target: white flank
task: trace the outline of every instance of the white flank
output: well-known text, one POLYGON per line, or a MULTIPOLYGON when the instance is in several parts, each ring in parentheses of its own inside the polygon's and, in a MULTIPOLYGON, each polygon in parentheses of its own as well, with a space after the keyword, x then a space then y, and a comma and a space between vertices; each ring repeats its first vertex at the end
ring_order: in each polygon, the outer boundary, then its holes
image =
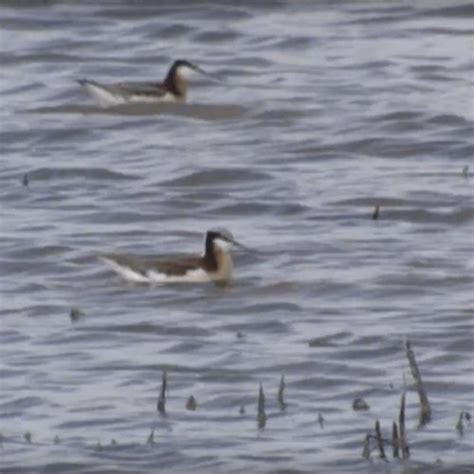
POLYGON ((88 82, 84 84, 84 87, 91 96, 97 100, 100 106, 105 107, 123 104, 127 102, 124 97, 112 93, 105 88, 93 83, 88 82))
POLYGON ((200 269, 190 270, 183 275, 169 275, 152 270, 148 270, 147 275, 150 282, 157 283, 181 283, 179 282, 187 283, 185 282, 194 283, 200 283, 212 281, 210 276, 205 270, 198 268, 200 269))
POLYGON ((109 258, 105 257, 100 257, 101 260, 110 266, 113 270, 127 281, 136 282, 149 282, 149 279, 143 275, 135 271, 129 267, 120 265, 115 261, 109 258))
POLYGON ((169 275, 153 270, 148 270, 145 275, 142 274, 135 271, 130 267, 121 265, 111 258, 104 257, 100 257, 101 260, 107 264, 118 274, 127 281, 138 283, 201 283, 213 281, 213 277, 201 268, 190 270, 183 275, 169 275))
POLYGON ((107 107, 120 105, 130 103, 146 103, 169 102, 175 102, 176 98, 174 95, 168 92, 163 95, 145 95, 129 93, 121 94, 117 92, 111 92, 106 86, 104 87, 98 84, 87 82, 83 86, 94 99, 98 102, 101 107, 107 107))
POLYGON ((163 95, 157 96, 146 95, 148 96, 129 94, 131 95, 124 96, 124 102, 129 103, 133 102, 134 103, 146 103, 169 102, 176 102, 177 100, 175 96, 168 92, 163 95))

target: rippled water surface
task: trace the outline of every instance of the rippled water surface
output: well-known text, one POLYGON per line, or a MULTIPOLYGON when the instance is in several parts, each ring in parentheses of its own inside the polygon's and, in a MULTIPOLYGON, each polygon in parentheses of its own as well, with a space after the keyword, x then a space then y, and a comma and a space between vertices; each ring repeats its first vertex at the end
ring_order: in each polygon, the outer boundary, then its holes
POLYGON ((108 2, 2 1, 0 12, 1 227, 0 396, 0 465, 2 473, 49 472, 111 473, 180 472, 426 472, 473 473, 474 422, 466 422, 462 437, 455 428, 461 410, 474 412, 473 237, 474 233, 473 32, 474 7, 466 1, 432 1, 288 2, 108 2), (128 252, 145 255, 200 251, 205 229, 224 226, 256 253, 235 252, 235 282, 227 288, 206 285, 134 286, 123 282, 95 257, 102 252, 128 252), (82 76, 104 81, 160 80, 175 58, 188 58, 218 78, 219 82, 198 75, 191 80, 188 103, 178 106, 133 105, 101 110, 74 81, 82 76), (407 387, 407 430, 411 460, 381 462, 375 450, 369 461, 362 458, 363 440, 379 418, 385 438, 390 436, 392 421, 397 418, 404 379, 407 387), (403 348, 407 335, 413 345, 434 413, 431 423, 418 428, 418 400, 403 348), (158 393, 163 370, 169 375, 165 417, 156 411, 158 393), (257 394, 261 383, 266 396, 267 426, 257 428, 257 394), (276 396, 281 375, 286 380, 286 409, 281 410, 276 396), (365 398, 371 410, 353 411, 354 398, 365 398), (198 400, 195 412, 184 408, 191 393, 198 400), (378 204, 379 219, 370 218, 378 204), (153 429, 155 443, 146 444, 153 429))

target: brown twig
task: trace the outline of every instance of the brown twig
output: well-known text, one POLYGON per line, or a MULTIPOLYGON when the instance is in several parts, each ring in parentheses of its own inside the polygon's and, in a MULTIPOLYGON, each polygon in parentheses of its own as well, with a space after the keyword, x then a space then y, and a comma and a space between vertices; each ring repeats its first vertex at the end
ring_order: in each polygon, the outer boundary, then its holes
POLYGON ((431 409, 426 392, 423 384, 421 375, 420 371, 416 362, 415 356, 410 343, 408 339, 406 342, 406 353, 409 363, 412 375, 415 381, 416 389, 418 393, 420 404, 420 424, 423 425, 431 421, 431 415, 432 417, 431 409))
POLYGON ((463 436, 464 432, 464 422, 463 424, 464 413, 462 410, 459 416, 458 421, 456 425, 456 429, 461 437, 463 436))
MULTIPOLYGON (((369 433, 365 436, 363 447, 363 451, 362 455, 366 459, 370 457, 370 452, 374 449, 371 445, 370 441, 373 440, 377 442, 377 448, 380 452, 379 446, 380 440, 383 445, 388 445, 393 447, 394 445, 393 439, 383 438, 379 432, 379 436, 369 433)), ((384 453, 385 455, 385 450, 384 453)))
POLYGON ((381 433, 379 420, 377 420, 375 424, 375 430, 378 448, 380 453, 380 458, 385 459, 386 459, 386 457, 384 449, 384 442, 381 433))
POLYGON ((392 429, 392 439, 393 457, 398 459, 399 455, 399 447, 398 428, 397 424, 394 420, 393 422, 392 429))
POLYGON ((279 402, 280 408, 282 411, 286 409, 286 404, 284 400, 284 391, 286 386, 285 381, 284 375, 282 375, 279 386, 277 398, 278 402, 279 402))
POLYGON ((167 372, 163 370, 162 378, 162 382, 157 404, 157 409, 160 414, 165 414, 166 395, 167 381, 167 372))
POLYGON ((257 416, 258 427, 261 429, 265 428, 267 418, 265 410, 265 398, 262 385, 260 384, 258 399, 257 416))
POLYGON ((405 402, 406 394, 403 390, 401 397, 400 409, 399 418, 399 443, 402 459, 407 459, 409 454, 408 447, 406 440, 405 423, 405 402))
POLYGON ((362 455, 365 459, 369 459, 370 457, 370 437, 372 437, 368 434, 367 434, 364 441, 362 455))

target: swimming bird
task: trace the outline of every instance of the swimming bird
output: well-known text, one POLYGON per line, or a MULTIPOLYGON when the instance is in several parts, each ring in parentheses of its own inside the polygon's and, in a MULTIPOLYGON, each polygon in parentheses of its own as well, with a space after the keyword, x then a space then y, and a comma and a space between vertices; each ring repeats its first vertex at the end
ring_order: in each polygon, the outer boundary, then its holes
POLYGON ((245 247, 234 240, 232 234, 224 229, 207 230, 205 238, 205 249, 202 255, 176 257, 175 259, 158 257, 142 257, 123 255, 104 255, 99 257, 117 273, 128 281, 151 283, 169 283, 192 282, 196 283, 213 282, 219 284, 226 284, 232 279, 233 265, 230 251, 233 246, 245 247))
POLYGON ((197 66, 186 60, 176 60, 170 68, 163 82, 135 82, 111 84, 103 84, 93 80, 81 79, 77 81, 92 96, 104 107, 129 103, 183 102, 186 100, 187 92, 187 81, 192 73, 197 72, 207 76, 211 76, 197 66))

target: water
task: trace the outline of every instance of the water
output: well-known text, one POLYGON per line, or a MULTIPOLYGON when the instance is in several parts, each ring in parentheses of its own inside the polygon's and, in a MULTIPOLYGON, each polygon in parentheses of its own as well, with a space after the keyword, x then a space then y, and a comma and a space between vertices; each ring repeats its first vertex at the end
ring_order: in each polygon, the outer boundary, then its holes
POLYGON ((118 2, 2 2, 1 13, 1 269, 1 473, 49 472, 153 472, 159 465, 165 472, 382 472, 474 472, 474 427, 467 422, 462 437, 454 429, 461 410, 474 411, 473 324, 474 137, 472 3, 460 2, 276 2, 270 3, 118 2), (235 252, 235 283, 227 288, 204 285, 150 287, 126 285, 95 258, 101 252, 163 253, 200 251, 206 228, 227 226, 238 240, 260 253, 235 252), (101 110, 73 81, 83 77, 106 81, 160 79, 175 58, 188 58, 223 81, 219 83, 197 76, 190 85, 189 103, 181 106, 138 106, 101 110), (363 438, 378 418, 387 437, 397 416, 404 376, 407 384, 407 426, 411 455, 409 463, 362 459, 363 438), (433 409, 433 422, 417 428, 418 402, 403 349, 406 336, 412 341, 433 409), (157 414, 156 405, 163 369, 168 373, 167 416, 157 414), (257 397, 260 382, 266 394, 267 427, 257 429, 257 397), (280 376, 286 379, 286 410, 281 411, 276 398, 280 376), (364 397, 371 410, 352 411, 352 400, 364 397), (184 409, 191 393, 199 405, 195 412, 184 409), (72 307, 82 311, 77 321, 69 319, 72 307), (376 205, 380 206, 379 220, 370 219, 376 205), (155 445, 145 444, 154 429, 155 445))

